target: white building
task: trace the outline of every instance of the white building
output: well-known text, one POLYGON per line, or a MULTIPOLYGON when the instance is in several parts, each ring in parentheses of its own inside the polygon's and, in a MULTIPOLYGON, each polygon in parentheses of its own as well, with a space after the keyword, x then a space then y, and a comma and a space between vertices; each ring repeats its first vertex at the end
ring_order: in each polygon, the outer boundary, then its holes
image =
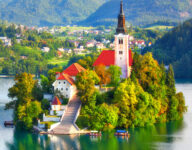
POLYGON ((60 111, 61 110, 61 106, 62 104, 57 96, 55 96, 51 104, 51 110, 54 111, 60 111))
POLYGON ((12 46, 11 39, 9 39, 6 37, 0 37, 0 39, 3 43, 5 46, 12 46))
POLYGON ((44 47, 40 50, 42 50, 42 52, 49 52, 50 50, 50 48, 48 47, 44 47))
POLYGON ((60 91, 62 95, 66 97, 67 98, 71 98, 74 93, 75 89, 76 91, 76 85, 75 87, 74 81, 72 77, 66 74, 61 74, 53 84, 54 90, 55 91, 60 91))
POLYGON ((74 63, 62 72, 60 73, 61 72, 56 73, 56 81, 53 83, 54 91, 60 91, 63 96, 65 96, 65 97, 70 99, 73 95, 74 94, 75 94, 76 89, 75 82, 77 74, 83 71, 85 71, 85 69, 80 65, 76 63, 74 63))

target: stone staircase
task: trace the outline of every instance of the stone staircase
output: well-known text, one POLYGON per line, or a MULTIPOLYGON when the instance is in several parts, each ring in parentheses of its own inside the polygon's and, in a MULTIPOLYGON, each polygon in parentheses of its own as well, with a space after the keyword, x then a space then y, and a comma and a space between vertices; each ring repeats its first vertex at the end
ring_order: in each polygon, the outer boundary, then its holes
POLYGON ((71 99, 68 104, 64 114, 61 119, 61 120, 60 124, 50 131, 50 134, 75 134, 80 132, 79 128, 76 126, 75 122, 79 114, 79 113, 81 106, 81 102, 78 96, 77 95, 76 93, 71 99))

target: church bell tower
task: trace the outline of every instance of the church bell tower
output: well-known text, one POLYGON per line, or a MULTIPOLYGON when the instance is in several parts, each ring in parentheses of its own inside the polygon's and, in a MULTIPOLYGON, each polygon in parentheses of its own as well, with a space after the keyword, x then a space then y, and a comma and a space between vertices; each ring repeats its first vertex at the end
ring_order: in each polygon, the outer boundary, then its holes
POLYGON ((129 35, 127 33, 125 23, 125 17, 123 9, 123 1, 121 0, 120 7, 120 12, 118 16, 118 23, 115 36, 115 65, 121 67, 122 73, 121 79, 122 78, 126 78, 130 77, 131 73, 131 68, 129 62, 129 35))

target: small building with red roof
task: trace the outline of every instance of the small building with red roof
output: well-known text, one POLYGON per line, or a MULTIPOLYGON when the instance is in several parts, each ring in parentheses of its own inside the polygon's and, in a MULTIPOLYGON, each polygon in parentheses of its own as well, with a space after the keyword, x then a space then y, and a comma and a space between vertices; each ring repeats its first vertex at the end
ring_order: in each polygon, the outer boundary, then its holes
POLYGON ((52 111, 60 111, 61 110, 61 106, 62 104, 58 97, 56 95, 52 101, 51 105, 52 111))
POLYGON ((61 94, 66 98, 69 98, 70 99, 73 95, 76 89, 75 82, 75 81, 77 74, 81 72, 86 70, 86 69, 82 67, 82 66, 77 63, 75 63, 71 65, 66 69, 62 72, 61 73, 59 72, 56 73, 56 81, 53 83, 54 91, 58 91, 62 93, 61 94))

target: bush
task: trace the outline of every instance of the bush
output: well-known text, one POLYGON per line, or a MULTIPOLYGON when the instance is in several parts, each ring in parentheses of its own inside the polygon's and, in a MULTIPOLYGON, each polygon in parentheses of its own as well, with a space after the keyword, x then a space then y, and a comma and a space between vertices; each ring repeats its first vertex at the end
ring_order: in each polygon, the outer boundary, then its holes
POLYGON ((69 100, 68 98, 63 98, 62 104, 65 105, 67 105, 69 100))
POLYGON ((85 116, 80 115, 77 120, 76 122, 77 126, 81 129, 88 127, 89 121, 87 117, 85 116))

